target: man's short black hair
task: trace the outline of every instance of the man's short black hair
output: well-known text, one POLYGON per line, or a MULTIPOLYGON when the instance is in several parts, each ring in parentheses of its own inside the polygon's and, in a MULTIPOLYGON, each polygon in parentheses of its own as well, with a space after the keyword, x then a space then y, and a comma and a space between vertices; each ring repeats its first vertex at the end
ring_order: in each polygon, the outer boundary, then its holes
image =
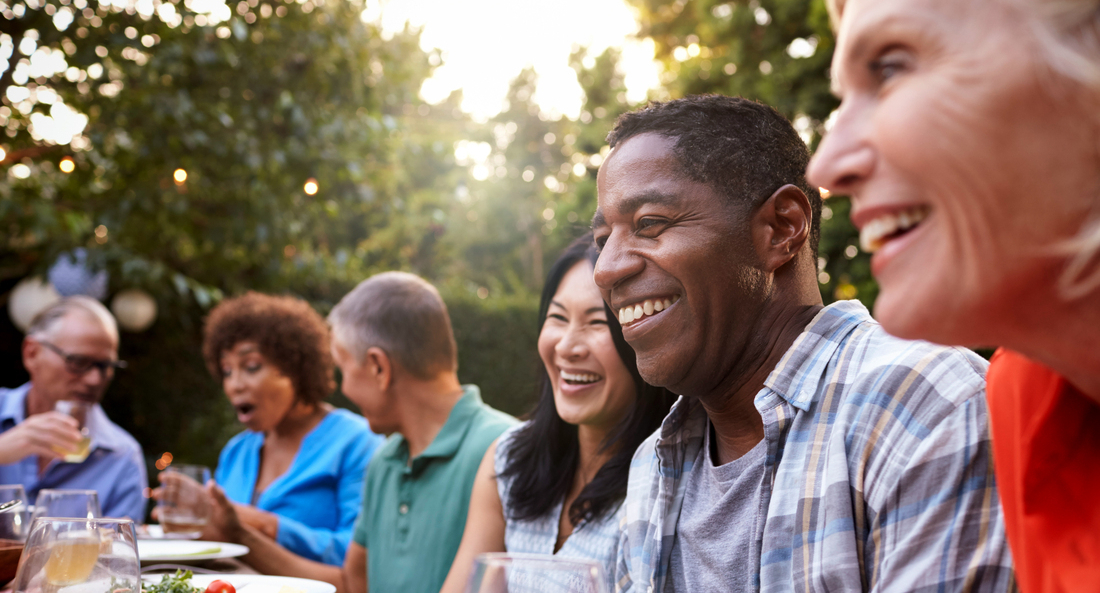
POLYGON ((816 262, 820 231, 822 201, 819 191, 806 181, 805 174, 810 157, 809 149, 788 120, 770 106, 742 98, 717 95, 698 95, 665 102, 654 102, 642 109, 621 115, 606 139, 612 149, 637 134, 652 133, 675 139, 674 151, 685 173, 693 180, 710 185, 735 204, 744 204, 750 211, 784 185, 791 184, 800 188, 808 197, 812 213, 809 242, 816 262))

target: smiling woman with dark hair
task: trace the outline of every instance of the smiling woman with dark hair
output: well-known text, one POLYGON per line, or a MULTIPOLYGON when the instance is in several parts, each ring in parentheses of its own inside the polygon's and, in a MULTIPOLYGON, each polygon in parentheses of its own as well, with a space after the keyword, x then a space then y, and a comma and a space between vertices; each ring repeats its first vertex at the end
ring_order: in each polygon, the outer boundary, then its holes
MULTIPOLYGON (((220 380, 239 421, 248 429, 231 439, 221 453, 215 479, 233 505, 241 522, 252 526, 295 554, 332 565, 342 564, 357 516, 366 464, 383 439, 371 432, 362 417, 323 402, 334 388, 328 326, 307 302, 293 298, 250 293, 220 303, 207 318, 203 352, 210 372, 220 380)), ((217 512, 209 530, 219 531, 217 512)))
POLYGON ((646 384, 639 375, 633 352, 623 339, 621 326, 605 305, 591 276, 596 255, 590 233, 577 241, 562 254, 551 269, 542 293, 538 350, 543 363, 540 396, 530 420, 508 431, 487 451, 475 482, 464 539, 442 591, 462 592, 475 555, 486 552, 539 553, 594 560, 602 565, 610 588, 619 536, 619 511, 625 497, 630 460, 637 445, 656 429, 675 397, 666 390, 646 384))

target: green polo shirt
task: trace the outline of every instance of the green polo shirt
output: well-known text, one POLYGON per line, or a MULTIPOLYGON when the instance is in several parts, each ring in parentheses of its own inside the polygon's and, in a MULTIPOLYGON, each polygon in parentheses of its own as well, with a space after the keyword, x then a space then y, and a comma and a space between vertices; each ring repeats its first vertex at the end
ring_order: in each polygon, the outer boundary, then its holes
POLYGON ((424 452, 408 464, 408 443, 401 434, 394 434, 380 447, 368 466, 364 485, 363 506, 355 527, 354 541, 367 549, 368 592, 373 593, 434 593, 440 589, 447 575, 462 538, 475 475, 487 448, 504 430, 516 423, 515 419, 484 404, 475 385, 466 385, 462 396, 452 409, 444 426, 424 452))

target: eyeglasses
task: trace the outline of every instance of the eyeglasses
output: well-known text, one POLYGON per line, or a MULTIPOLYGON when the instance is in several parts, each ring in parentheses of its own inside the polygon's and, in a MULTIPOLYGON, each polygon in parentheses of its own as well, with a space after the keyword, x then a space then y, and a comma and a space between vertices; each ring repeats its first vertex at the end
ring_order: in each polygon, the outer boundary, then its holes
POLYGON ((93 368, 97 369, 103 376, 109 376, 113 374, 116 369, 121 369, 126 368, 127 364, 124 360, 99 360, 89 357, 77 354, 68 353, 48 342, 43 341, 39 341, 40 344, 50 349, 63 359, 67 371, 75 375, 83 375, 93 368))

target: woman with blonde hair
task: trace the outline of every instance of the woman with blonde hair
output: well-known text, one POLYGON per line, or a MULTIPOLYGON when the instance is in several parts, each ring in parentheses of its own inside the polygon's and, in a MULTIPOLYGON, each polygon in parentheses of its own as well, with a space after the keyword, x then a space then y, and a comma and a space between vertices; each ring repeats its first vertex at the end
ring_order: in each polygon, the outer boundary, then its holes
POLYGON ((831 74, 842 103, 831 129, 810 165, 809 180, 836 193, 852 196, 852 220, 860 230, 862 247, 873 252, 872 269, 882 288, 874 312, 887 330, 902 337, 973 346, 998 346, 987 377, 998 484, 1020 585, 1025 593, 1100 590, 1100 356, 1100 0, 831 0, 830 8, 839 34, 831 74))

